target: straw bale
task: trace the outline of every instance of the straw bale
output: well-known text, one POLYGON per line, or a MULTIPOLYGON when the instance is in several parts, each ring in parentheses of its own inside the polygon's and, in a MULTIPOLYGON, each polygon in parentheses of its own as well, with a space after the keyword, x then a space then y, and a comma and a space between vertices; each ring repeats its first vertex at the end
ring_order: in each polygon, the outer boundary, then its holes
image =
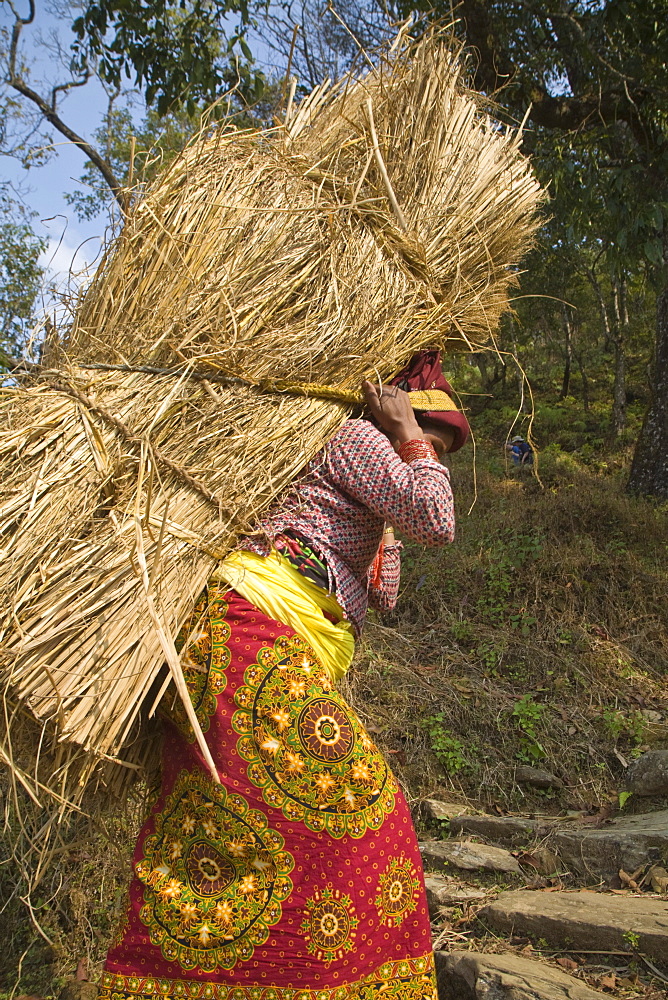
POLYGON ((183 694, 183 678, 172 642, 213 567, 347 417, 349 405, 332 400, 271 394, 260 385, 266 378, 355 389, 363 377, 388 377, 417 348, 479 345, 491 341, 520 260, 535 232, 539 187, 519 149, 520 133, 502 128, 481 111, 477 97, 465 88, 459 59, 437 33, 413 45, 402 45, 362 77, 317 88, 280 127, 256 134, 212 125, 176 160, 136 206, 116 243, 110 248, 60 345, 49 349, 40 378, 0 393, 0 540, 0 634, 5 682, 13 697, 50 725, 54 738, 75 742, 98 757, 120 754, 142 713, 155 706, 170 677, 183 694), (175 377, 87 369, 89 364, 150 365, 173 371, 175 377), (215 385, 189 378, 188 372, 245 380, 243 385, 215 385))

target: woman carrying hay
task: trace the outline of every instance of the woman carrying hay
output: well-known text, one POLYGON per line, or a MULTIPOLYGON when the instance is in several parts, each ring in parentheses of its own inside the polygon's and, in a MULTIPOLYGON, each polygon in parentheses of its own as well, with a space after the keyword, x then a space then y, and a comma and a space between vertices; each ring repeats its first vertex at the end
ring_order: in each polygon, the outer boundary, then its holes
POLYGON ((365 382, 365 397, 373 420, 348 420, 264 520, 257 535, 244 539, 213 577, 180 637, 184 667, 195 710, 218 768, 220 785, 212 781, 183 710, 175 702, 166 721, 161 795, 138 839, 127 915, 107 958, 101 985, 101 1000, 132 1000, 149 996, 243 1000, 337 1000, 381 996, 401 1000, 435 998, 431 937, 418 848, 408 808, 391 770, 334 684, 349 666, 368 602, 381 610, 393 607, 398 593, 400 548, 387 521, 418 542, 439 546, 453 540, 454 518, 448 471, 438 459, 465 443, 469 425, 454 406, 436 352, 421 352, 382 392, 365 382))

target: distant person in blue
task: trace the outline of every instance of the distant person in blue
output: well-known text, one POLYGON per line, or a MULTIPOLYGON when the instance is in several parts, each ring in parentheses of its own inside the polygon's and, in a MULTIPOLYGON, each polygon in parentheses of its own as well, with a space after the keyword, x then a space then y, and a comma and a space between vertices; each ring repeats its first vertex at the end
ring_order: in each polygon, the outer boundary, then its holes
POLYGON ((533 464, 533 451, 529 443, 520 436, 515 436, 507 447, 514 465, 519 467, 530 466, 533 464))

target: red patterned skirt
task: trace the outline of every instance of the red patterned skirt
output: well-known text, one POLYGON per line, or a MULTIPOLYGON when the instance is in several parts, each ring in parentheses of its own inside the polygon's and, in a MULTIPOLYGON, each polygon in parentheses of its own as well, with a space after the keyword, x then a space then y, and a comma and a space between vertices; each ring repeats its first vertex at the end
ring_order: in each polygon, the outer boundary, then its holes
POLYGON ((109 952, 100 984, 100 1000, 164 997, 223 1000, 436 1000, 431 941, 420 857, 408 807, 384 759, 309 648, 287 626, 270 619, 231 590, 209 588, 182 634, 194 637, 184 665, 193 703, 223 783, 211 781, 183 709, 176 703, 165 722, 162 793, 138 839, 127 913, 109 952))

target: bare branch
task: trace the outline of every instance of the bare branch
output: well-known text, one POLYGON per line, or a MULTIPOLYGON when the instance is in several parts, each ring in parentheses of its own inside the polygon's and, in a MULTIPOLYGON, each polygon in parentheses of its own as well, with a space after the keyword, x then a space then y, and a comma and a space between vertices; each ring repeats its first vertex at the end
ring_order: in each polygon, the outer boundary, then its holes
POLYGON ((89 81, 91 74, 89 70, 86 70, 83 77, 78 80, 74 80, 61 84, 56 85, 52 88, 51 97, 51 107, 54 112, 56 111, 57 97, 58 93, 67 92, 71 89, 85 85, 89 81))
POLYGON ((123 213, 127 211, 127 194, 108 163, 95 148, 66 124, 56 111, 57 93, 83 84, 87 80, 73 81, 52 88, 50 101, 45 99, 28 85, 16 68, 19 41, 23 27, 33 22, 35 14, 34 0, 29 0, 29 16, 23 19, 18 13, 12 1, 8 0, 15 17, 8 57, 7 83, 17 92, 30 101, 38 108, 44 119, 71 142, 79 147, 100 172, 114 195, 123 213))

